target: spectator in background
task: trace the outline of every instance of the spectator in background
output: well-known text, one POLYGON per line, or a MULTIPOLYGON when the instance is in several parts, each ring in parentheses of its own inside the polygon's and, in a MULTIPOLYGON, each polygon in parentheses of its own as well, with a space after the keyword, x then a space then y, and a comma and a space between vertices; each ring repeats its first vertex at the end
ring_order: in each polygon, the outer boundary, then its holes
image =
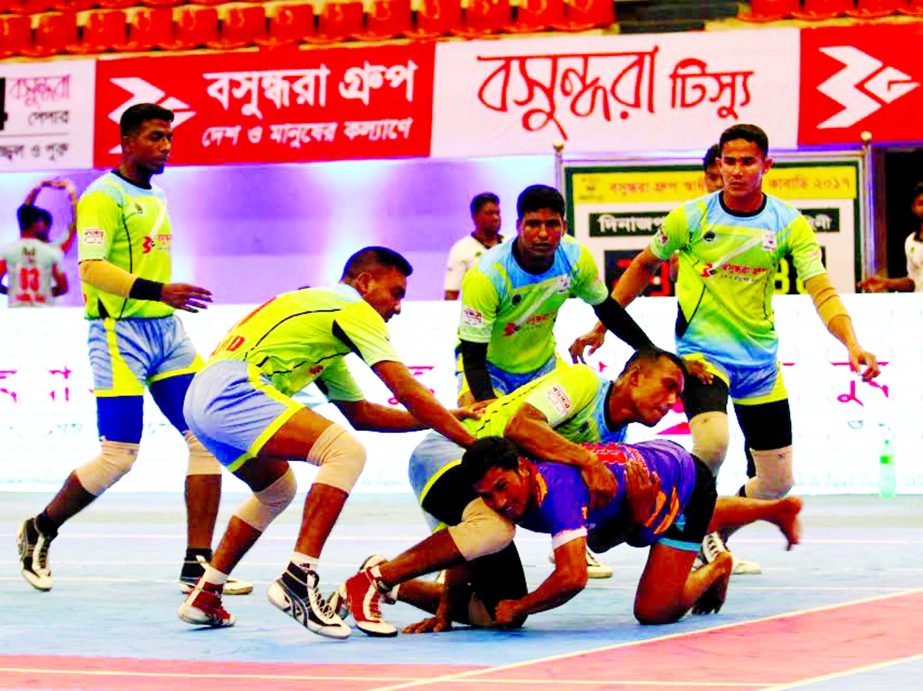
POLYGON ((474 264, 484 251, 501 243, 503 239, 499 232, 501 224, 499 197, 490 191, 475 195, 470 204, 471 217, 474 224, 473 232, 456 242, 451 248, 447 262, 444 300, 458 300, 463 276, 474 264))
POLYGON ((56 297, 65 294, 68 289, 68 281, 60 266, 64 255, 73 243, 76 230, 75 222, 76 194, 72 183, 62 180, 45 180, 30 191, 23 204, 17 210, 17 217, 20 230, 20 239, 0 249, 0 282, 5 274, 10 274, 6 285, 0 284, 0 293, 9 295, 9 307, 36 307, 53 306, 56 297), (72 206, 72 220, 68 227, 68 233, 54 243, 49 242, 49 233, 53 222, 50 212, 35 205, 39 192, 45 187, 68 190, 72 206))
POLYGON ((724 181, 721 173, 720 160, 721 151, 719 144, 713 144, 707 151, 703 159, 704 182, 707 193, 716 192, 723 189, 724 185, 724 181))
POLYGON ((913 189, 911 209, 917 220, 917 228, 906 238, 905 247, 907 277, 890 278, 874 275, 866 278, 859 282, 859 288, 866 292, 923 292, 923 182, 918 182, 913 189))

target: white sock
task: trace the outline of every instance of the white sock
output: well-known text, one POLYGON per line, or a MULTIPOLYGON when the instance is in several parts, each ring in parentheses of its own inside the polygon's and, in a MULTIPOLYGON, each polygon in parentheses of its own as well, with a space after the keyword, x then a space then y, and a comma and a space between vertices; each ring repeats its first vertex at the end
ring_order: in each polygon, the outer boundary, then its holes
POLYGON ((210 584, 223 586, 227 581, 229 576, 225 573, 221 572, 209 565, 206 565, 203 576, 204 582, 210 584))
POLYGON ((316 570, 319 563, 319 558, 295 551, 294 551, 290 558, 290 562, 304 569, 316 570))

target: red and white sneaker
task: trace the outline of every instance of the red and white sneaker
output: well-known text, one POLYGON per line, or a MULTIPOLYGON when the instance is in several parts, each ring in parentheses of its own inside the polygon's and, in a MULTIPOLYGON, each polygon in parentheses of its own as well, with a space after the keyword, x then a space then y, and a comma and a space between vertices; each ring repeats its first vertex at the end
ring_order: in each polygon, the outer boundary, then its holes
POLYGON ((365 569, 347 580, 345 584, 346 595, 350 611, 358 629, 369 636, 382 637, 392 637, 397 635, 398 629, 383 619, 381 612, 380 605, 383 595, 379 587, 378 580, 372 574, 370 569, 365 569))
POLYGON ((221 599, 223 587, 207 584, 200 578, 191 592, 179 608, 177 613, 180 619, 192 625, 200 626, 221 627, 233 626, 237 619, 223 608, 221 599))
MULTIPOLYGON (((350 614, 349 603, 346 588, 346 583, 344 582, 332 593, 328 596, 327 601, 328 605, 345 621, 350 614)), ((383 556, 378 554, 369 555, 359 566, 358 572, 377 566, 388 560, 383 556)), ((382 594, 382 601, 388 604, 395 604, 397 601, 397 593, 398 587, 397 586, 382 594)))

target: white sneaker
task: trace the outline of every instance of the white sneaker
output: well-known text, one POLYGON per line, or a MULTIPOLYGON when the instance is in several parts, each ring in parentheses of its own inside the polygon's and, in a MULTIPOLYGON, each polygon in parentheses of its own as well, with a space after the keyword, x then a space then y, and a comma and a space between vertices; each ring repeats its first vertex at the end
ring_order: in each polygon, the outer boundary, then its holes
MULTIPOLYGON (((600 562, 588 548, 586 554, 587 572, 588 578, 595 579, 604 579, 613 577, 613 569, 607 565, 600 562)), ((548 557, 550 563, 555 564, 555 558, 553 550, 548 557)))
POLYGON ((51 571, 48 565, 48 551, 50 543, 53 538, 39 532, 32 517, 24 521, 17 534, 17 545, 22 576, 36 589, 42 591, 48 591, 54 586, 51 571))
MULTIPOLYGON (((197 555, 194 560, 186 560, 183 565, 179 581, 181 592, 188 594, 192 592, 197 582, 204 574, 208 561, 201 555, 197 555)), ((228 581, 224 584, 223 595, 245 595, 251 593, 253 589, 253 583, 229 576, 228 581)))
POLYGON ((740 558, 736 554, 732 552, 733 566, 732 574, 737 575, 758 575, 762 573, 762 567, 756 562, 740 558))
POLYGON ((271 584, 268 593, 269 601, 310 631, 329 638, 346 639, 352 631, 329 606, 318 590, 318 576, 313 570, 301 568, 297 565, 290 563, 283 575, 271 584))
POLYGON ((197 626, 207 626, 215 628, 233 626, 236 620, 234 616, 225 610, 222 604, 220 587, 206 587, 205 581, 201 578, 177 611, 180 619, 187 623, 197 626))

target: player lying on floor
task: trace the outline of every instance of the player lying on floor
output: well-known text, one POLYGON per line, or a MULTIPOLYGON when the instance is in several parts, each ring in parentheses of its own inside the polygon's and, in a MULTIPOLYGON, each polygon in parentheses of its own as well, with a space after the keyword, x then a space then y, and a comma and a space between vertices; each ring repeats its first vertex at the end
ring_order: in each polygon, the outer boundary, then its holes
POLYGON ((789 549, 799 541, 801 500, 796 497, 772 500, 716 496, 714 479, 707 467, 679 445, 668 441, 598 445, 591 447, 616 476, 620 488, 614 499, 600 510, 588 509, 589 492, 575 469, 555 463, 537 462, 521 457, 512 443, 496 436, 478 440, 463 456, 462 466, 480 496, 489 507, 524 528, 552 535, 556 566, 551 575, 532 592, 490 602, 496 592, 525 591, 521 564, 504 563, 488 574, 478 560, 448 572, 445 587, 418 581, 401 585, 397 598, 433 612, 436 616, 409 627, 404 632, 444 631, 453 621, 472 625, 512 627, 521 626, 527 615, 560 606, 581 591, 587 583, 585 548, 601 552, 623 542, 636 547, 651 547, 636 593, 633 613, 641 624, 663 624, 675 622, 691 609, 696 613, 718 612, 724 602, 733 564, 728 554, 696 571, 690 571, 702 539, 708 532, 727 527, 739 527, 762 519, 777 525, 786 538, 789 549), (642 523, 630 513, 649 515, 642 523))

